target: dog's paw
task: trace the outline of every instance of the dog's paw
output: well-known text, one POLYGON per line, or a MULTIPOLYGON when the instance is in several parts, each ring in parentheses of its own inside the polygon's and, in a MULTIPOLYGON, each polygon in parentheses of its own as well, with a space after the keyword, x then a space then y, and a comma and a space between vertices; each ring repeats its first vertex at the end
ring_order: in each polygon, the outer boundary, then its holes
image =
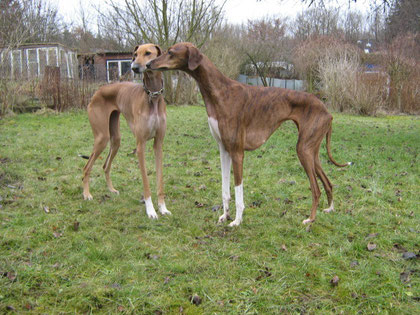
POLYGON ((222 223, 230 219, 230 218, 229 214, 223 214, 223 215, 219 217, 218 222, 218 223, 222 223))
POLYGON ((113 188, 110 188, 109 190, 110 192, 115 194, 118 195, 120 194, 119 191, 113 188))
POLYGON ((85 194, 84 192, 83 195, 84 200, 93 200, 93 196, 89 193, 85 194))
POLYGON ((302 224, 307 225, 305 224, 309 224, 315 221, 313 220, 312 220, 308 218, 308 219, 303 220, 302 223, 302 224))
POLYGON ((158 216, 156 212, 155 211, 151 212, 152 211, 147 211, 147 216, 151 219, 158 219, 158 216))
POLYGON ((236 219, 227 226, 232 227, 239 226, 241 222, 241 220, 238 220, 236 219))
POLYGON ((333 212, 334 211, 334 207, 330 207, 325 209, 324 208, 323 212, 328 213, 333 212))
POLYGON ((333 210, 334 212, 334 203, 332 202, 329 208, 324 209, 323 212, 328 213, 332 212, 333 210))
POLYGON ((172 215, 172 213, 167 209, 165 204, 161 204, 160 206, 159 204, 159 210, 162 215, 172 215))

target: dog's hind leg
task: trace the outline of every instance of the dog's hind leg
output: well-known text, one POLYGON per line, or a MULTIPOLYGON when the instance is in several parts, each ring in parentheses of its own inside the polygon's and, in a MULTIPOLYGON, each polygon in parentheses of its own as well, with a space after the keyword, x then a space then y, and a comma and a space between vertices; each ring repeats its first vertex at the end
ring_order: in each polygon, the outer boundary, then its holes
POLYGON ((299 138, 297 146, 297 153, 300 161, 308 177, 310 182, 310 186, 312 194, 312 204, 310 217, 302 222, 304 224, 310 223, 315 221, 317 207, 318 207, 321 192, 320 191, 318 184, 316 180, 316 173, 314 157, 314 146, 305 141, 306 137, 299 135, 299 138))
POLYGON ((331 183, 322 168, 318 155, 316 155, 315 160, 315 170, 318 177, 321 181, 325 190, 327 196, 328 202, 328 208, 324 209, 323 211, 327 213, 334 211, 333 192, 333 187, 331 183))
POLYGON ((106 160, 103 166, 104 171, 107 185, 110 192, 114 193, 119 194, 118 190, 116 190, 113 186, 110 176, 111 165, 113 160, 117 153, 120 146, 121 134, 120 136, 119 115, 120 113, 116 111, 113 111, 110 116, 109 124, 110 142, 110 150, 106 160))
POLYGON ((88 161, 83 170, 83 196, 85 200, 92 200, 93 198, 89 191, 89 183, 90 173, 93 166, 96 160, 105 148, 110 138, 109 135, 109 131, 108 127, 109 123, 109 116, 99 112, 95 113, 92 109, 89 113, 89 118, 92 128, 94 136, 94 144, 93 149, 88 161))

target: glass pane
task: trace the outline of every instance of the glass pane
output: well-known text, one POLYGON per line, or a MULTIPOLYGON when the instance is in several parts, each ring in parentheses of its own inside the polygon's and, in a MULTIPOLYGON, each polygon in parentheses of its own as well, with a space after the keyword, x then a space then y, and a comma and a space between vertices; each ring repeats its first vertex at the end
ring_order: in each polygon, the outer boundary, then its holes
POLYGON ((123 76, 129 72, 130 70, 131 72, 131 62, 129 61, 124 61, 122 62, 121 63, 121 72, 123 76))
POLYGON ((108 80, 110 81, 114 81, 118 80, 119 75, 118 62, 108 62, 108 80))

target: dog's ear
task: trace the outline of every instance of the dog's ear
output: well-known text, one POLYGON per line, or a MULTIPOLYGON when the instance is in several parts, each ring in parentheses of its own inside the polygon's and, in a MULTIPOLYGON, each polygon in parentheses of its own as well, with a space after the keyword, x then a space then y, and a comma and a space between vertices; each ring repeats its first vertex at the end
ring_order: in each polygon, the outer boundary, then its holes
POLYGON ((190 71, 194 71, 200 64, 203 58, 203 56, 199 50, 195 47, 188 47, 188 51, 189 55, 188 60, 188 68, 190 71))
POLYGON ((156 47, 158 54, 157 52, 157 56, 160 56, 162 53, 162 51, 160 47, 161 46, 155 45, 155 49, 156 47))
POLYGON ((133 52, 134 54, 137 50, 139 46, 138 44, 137 47, 136 45, 133 52))

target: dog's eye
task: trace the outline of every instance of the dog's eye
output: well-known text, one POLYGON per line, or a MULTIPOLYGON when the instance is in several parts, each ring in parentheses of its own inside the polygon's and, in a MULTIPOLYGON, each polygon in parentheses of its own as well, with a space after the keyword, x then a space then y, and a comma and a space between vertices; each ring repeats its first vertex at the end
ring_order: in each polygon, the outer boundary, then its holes
POLYGON ((147 56, 151 54, 151 52, 147 51, 145 54, 145 56, 147 56))

